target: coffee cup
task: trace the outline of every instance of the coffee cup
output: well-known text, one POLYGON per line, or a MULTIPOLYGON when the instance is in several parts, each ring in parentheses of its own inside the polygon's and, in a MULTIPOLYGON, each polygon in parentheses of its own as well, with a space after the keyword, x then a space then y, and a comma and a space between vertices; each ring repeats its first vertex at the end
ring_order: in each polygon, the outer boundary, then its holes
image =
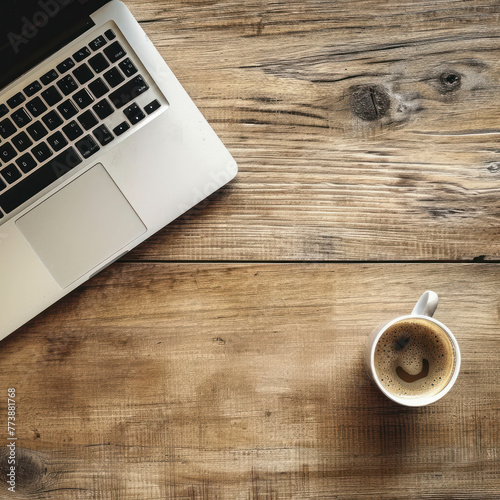
POLYGON ((405 406, 416 407, 430 404, 442 398, 453 386, 459 373, 461 358, 459 347, 455 337, 448 327, 432 317, 438 305, 438 295, 432 291, 426 291, 417 302, 411 314, 398 317, 375 329, 368 337, 365 354, 365 362, 368 374, 382 393, 395 402, 405 406))

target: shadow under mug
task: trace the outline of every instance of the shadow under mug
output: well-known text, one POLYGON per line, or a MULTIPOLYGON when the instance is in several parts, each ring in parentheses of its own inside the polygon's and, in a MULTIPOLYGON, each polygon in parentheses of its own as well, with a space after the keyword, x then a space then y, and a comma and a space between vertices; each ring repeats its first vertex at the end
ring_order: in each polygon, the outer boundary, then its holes
POLYGON ((416 407, 428 405, 442 398, 452 387, 457 379, 460 368, 461 358, 459 347, 456 338, 447 326, 432 317, 438 305, 438 295, 434 292, 428 290, 421 296, 410 315, 401 316, 390 321, 382 326, 375 329, 368 338, 365 353, 365 363, 368 374, 383 394, 393 401, 404 406, 416 407), (383 386, 377 374, 375 367, 375 353, 378 342, 382 336, 390 327, 400 321, 416 319, 431 323, 439 328, 449 339, 453 348, 453 371, 447 383, 438 393, 430 395, 403 396, 392 393, 383 386))

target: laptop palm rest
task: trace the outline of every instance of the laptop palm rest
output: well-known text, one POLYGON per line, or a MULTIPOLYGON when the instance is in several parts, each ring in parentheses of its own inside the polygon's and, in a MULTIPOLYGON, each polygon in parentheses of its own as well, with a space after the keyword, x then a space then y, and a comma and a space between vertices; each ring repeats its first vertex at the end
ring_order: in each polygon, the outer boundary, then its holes
POLYGON ((64 288, 95 268, 122 249, 146 231, 146 228, 129 203, 101 164, 97 164, 15 222, 17 226, 59 285, 64 288))

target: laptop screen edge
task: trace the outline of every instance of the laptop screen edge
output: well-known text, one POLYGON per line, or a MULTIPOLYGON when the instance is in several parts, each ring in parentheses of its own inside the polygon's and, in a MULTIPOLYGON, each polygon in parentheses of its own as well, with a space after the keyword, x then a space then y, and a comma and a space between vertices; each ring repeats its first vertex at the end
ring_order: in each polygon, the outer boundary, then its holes
POLYGON ((35 66, 59 50, 86 31, 95 25, 90 15, 112 0, 22 0, 4 11, 0 23, 0 61, 5 69, 0 74, 0 92, 11 83, 35 66))

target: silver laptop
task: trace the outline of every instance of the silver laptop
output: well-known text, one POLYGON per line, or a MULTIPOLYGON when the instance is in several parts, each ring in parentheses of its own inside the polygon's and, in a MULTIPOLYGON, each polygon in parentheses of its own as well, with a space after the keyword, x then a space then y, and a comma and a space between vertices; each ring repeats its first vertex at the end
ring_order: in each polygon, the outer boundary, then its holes
POLYGON ((0 80, 0 340, 229 181, 237 174, 236 163, 186 93, 125 5, 116 0, 19 0, 3 6, 0 21, 0 60, 3 66, 0 80))

